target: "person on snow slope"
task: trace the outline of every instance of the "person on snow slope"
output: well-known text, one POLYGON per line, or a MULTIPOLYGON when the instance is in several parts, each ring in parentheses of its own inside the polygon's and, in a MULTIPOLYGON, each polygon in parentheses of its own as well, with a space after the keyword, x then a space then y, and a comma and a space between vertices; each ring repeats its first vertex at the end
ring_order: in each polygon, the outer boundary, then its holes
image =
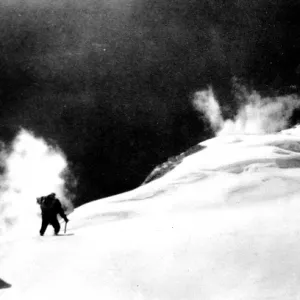
POLYGON ((58 220, 57 217, 58 214, 63 218, 66 223, 69 221, 65 214, 61 204, 59 200, 56 197, 55 193, 52 193, 52 194, 38 198, 37 199, 37 203, 41 206, 42 223, 40 231, 40 235, 43 236, 49 224, 53 226, 55 235, 59 233, 60 229, 60 225, 58 220))

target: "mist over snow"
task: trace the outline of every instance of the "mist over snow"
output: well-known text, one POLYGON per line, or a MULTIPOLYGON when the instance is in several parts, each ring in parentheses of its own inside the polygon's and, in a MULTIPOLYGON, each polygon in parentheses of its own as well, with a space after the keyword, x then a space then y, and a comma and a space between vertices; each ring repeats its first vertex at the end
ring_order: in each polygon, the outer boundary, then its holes
POLYGON ((195 93, 192 103, 195 109, 200 112, 204 114, 204 116, 208 119, 213 130, 216 132, 221 129, 224 125, 224 122, 221 111, 220 106, 213 92, 212 87, 210 87, 206 90, 200 91, 195 93))
POLYGON ((294 94, 274 97, 263 97, 255 90, 249 92, 242 86, 238 88, 241 90, 232 96, 238 98, 239 108, 236 116, 232 119, 226 119, 224 120, 218 100, 215 96, 211 87, 206 90, 200 91, 195 94, 192 100, 194 108, 205 116, 209 120, 210 124, 216 135, 245 134, 265 134, 278 132, 288 127, 294 110, 300 107, 299 96, 294 94))
POLYGON ((40 209, 36 202, 36 198, 45 195, 55 192, 66 208, 72 211, 72 203, 66 188, 66 176, 69 171, 66 159, 60 149, 48 144, 42 138, 38 138, 31 132, 21 129, 10 147, 6 147, 3 143, 1 157, 3 172, 1 176, 0 203, 0 233, 2 240, 4 235, 10 238, 15 235, 20 237, 30 235, 39 227, 40 217, 40 209))

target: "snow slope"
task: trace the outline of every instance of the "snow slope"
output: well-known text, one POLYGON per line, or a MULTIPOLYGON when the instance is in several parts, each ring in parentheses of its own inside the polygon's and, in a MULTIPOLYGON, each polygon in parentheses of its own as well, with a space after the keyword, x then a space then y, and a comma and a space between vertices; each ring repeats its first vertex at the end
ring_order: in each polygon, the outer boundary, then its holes
POLYGON ((77 209, 70 215, 69 236, 53 236, 49 228, 46 237, 31 236, 9 242, 10 251, 0 263, 0 278, 13 286, 7 289, 0 289, 1 300, 16 299, 113 299, 131 300, 234 299, 294 299, 300 298, 300 129, 296 128, 278 134, 255 136, 227 136, 215 138, 202 143, 204 149, 187 157, 174 169, 162 177, 127 193, 89 203, 77 209))

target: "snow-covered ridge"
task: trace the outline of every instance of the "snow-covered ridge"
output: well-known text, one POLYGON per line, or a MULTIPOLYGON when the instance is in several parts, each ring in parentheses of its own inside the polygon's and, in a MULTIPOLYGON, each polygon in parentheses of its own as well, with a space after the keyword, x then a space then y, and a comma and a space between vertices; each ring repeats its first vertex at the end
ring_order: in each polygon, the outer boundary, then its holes
POLYGON ((201 150, 181 158, 179 164, 160 178, 129 192, 83 205, 69 215, 70 221, 68 231, 71 235, 67 237, 51 237, 51 231, 44 238, 34 237, 16 241, 14 248, 1 264, 0 278, 13 286, 9 289, 0 291, 1 299, 54 299, 76 298, 129 300, 134 299, 156 300, 203 299, 215 300, 224 299, 267 299, 290 300, 300 298, 299 286, 300 282, 299 256, 300 246, 300 131, 298 127, 277 134, 221 136, 199 144, 201 150))
POLYGON ((155 167, 153 171, 148 175, 142 184, 143 185, 157 179, 162 177, 166 174, 172 170, 183 161, 184 158, 192 154, 202 150, 204 147, 198 144, 197 144, 186 151, 176 156, 174 156, 168 159, 168 161, 161 164, 155 167))
MULTIPOLYGON (((103 208, 113 206, 117 212, 120 206, 130 206, 132 202, 143 200, 141 205, 133 205, 143 207, 144 213, 150 213, 154 200, 162 197, 164 202, 155 209, 162 210, 167 200, 172 198, 170 206, 175 207, 178 198, 193 198, 199 207, 205 207, 213 205, 217 202, 222 203, 229 198, 230 186, 240 185, 243 181, 251 181, 251 183, 243 182, 249 184, 253 187, 268 182, 269 186, 273 184, 273 176, 276 183, 279 175, 285 177, 285 181, 289 179, 288 173, 298 181, 298 168, 300 168, 300 134, 299 127, 275 134, 265 135, 248 135, 220 136, 200 143, 198 147, 190 148, 196 150, 181 154, 169 168, 164 168, 163 174, 159 171, 160 177, 132 191, 122 194, 86 204, 75 212, 74 216, 90 210, 95 211, 95 215, 102 215, 103 208), (218 197, 211 197, 212 194, 218 194, 218 197), (204 194, 209 197, 197 197, 204 194)), ((268 189, 264 192, 264 199, 267 198, 268 189)))
MULTIPOLYGON (((268 150, 275 152, 284 154, 290 152, 300 152, 300 142, 299 144, 300 133, 299 126, 291 129, 283 131, 277 134, 267 135, 243 135, 221 136, 205 141, 194 146, 177 156, 172 157, 166 162, 156 167, 147 177, 143 183, 145 184, 162 177, 174 169, 184 161, 188 157, 193 154, 197 153, 209 147, 205 153, 209 153, 212 152, 213 147, 219 147, 223 148, 229 146, 229 149, 224 149, 224 151, 230 150, 234 147, 237 151, 242 151, 239 147, 243 148, 257 146, 274 146, 275 148, 268 150)), ((227 155, 220 152, 218 156, 222 160, 221 164, 224 164, 223 157, 227 155)), ((234 160, 238 160, 237 165, 241 164, 240 163, 239 159, 235 157, 234 160)), ((214 152, 208 155, 212 156, 217 153, 214 152)), ((205 163, 211 164, 211 159, 205 163)), ((204 161, 208 156, 203 155, 206 158, 202 158, 204 161)), ((247 156, 248 152, 241 155, 247 156)), ((280 165, 280 158, 278 162, 280 165)), ((222 151, 220 148, 219 151, 222 151)))

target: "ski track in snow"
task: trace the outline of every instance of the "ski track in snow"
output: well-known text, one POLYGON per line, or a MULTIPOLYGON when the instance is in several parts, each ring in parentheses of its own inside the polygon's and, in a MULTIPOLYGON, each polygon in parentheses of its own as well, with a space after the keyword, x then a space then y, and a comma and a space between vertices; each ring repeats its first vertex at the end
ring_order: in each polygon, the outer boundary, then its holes
POLYGON ((69 217, 68 233, 75 235, 54 237, 49 227, 46 237, 28 236, 12 240, 4 245, 0 268, 0 278, 11 284, 11 288, 0 290, 1 300, 20 299, 101 299, 132 300, 232 299, 236 300, 269 299, 300 299, 300 168, 300 141, 299 128, 274 135, 218 137, 202 143, 206 148, 185 158, 182 163, 163 177, 130 192, 86 204, 74 211, 69 217))

